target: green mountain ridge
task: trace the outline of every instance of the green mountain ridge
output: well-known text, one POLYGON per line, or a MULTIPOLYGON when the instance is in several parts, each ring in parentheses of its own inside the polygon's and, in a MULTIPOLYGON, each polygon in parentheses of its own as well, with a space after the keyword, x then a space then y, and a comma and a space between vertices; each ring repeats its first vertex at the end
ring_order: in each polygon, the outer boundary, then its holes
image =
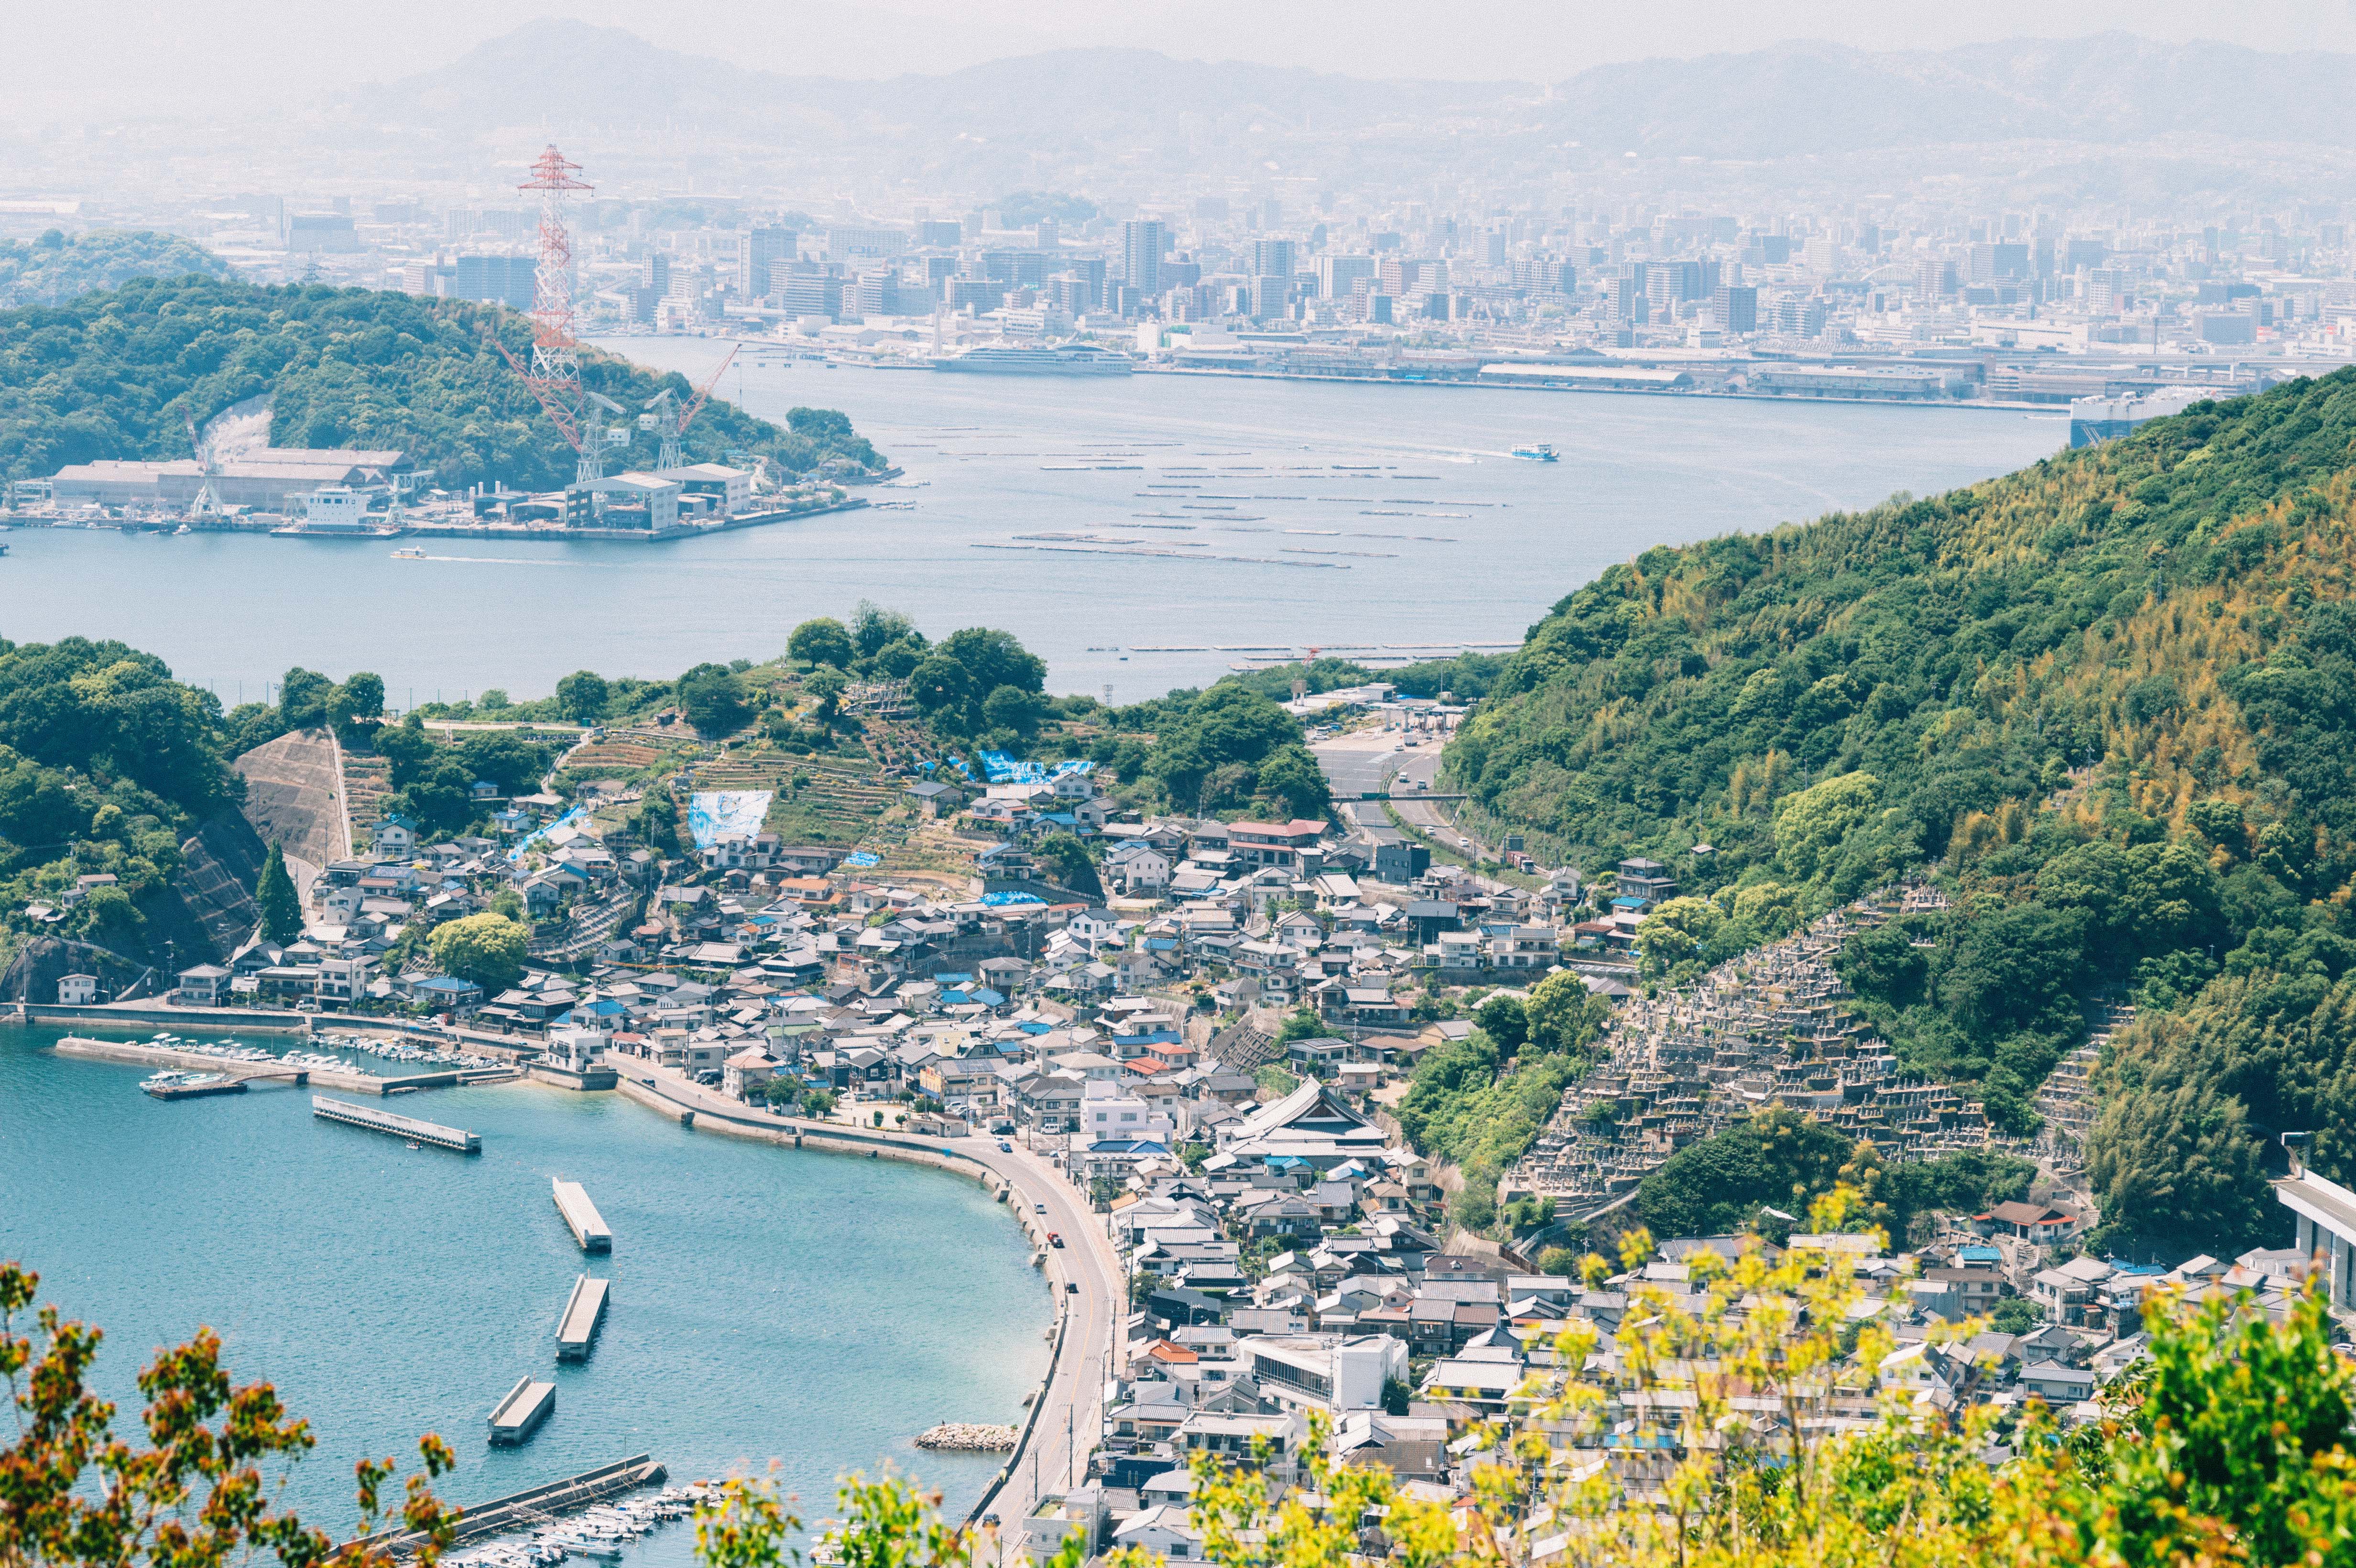
POLYGON ((52 229, 31 240, 0 240, 0 306, 66 303, 92 291, 114 288, 135 278, 196 275, 224 278, 233 275, 228 264, 206 249, 180 236, 150 230, 91 229, 71 236, 52 229))
POLYGON ((2279 1225, 2262 1183, 2276 1134, 2316 1128, 2315 1165, 2345 1179, 2356 1168, 2356 610, 2350 591, 2356 372, 2344 371, 2148 424, 2130 437, 1945 495, 1640 556, 1560 601, 1497 672, 1485 701, 1447 752, 1442 777, 1470 792, 1480 821, 1527 830, 1550 855, 1596 870, 1639 851, 1673 864, 1687 893, 1655 915, 1644 943, 1648 969, 1668 983, 1906 871, 1931 867, 1949 883, 1954 908, 1851 941, 1839 967, 1912 1071, 1977 1087, 1999 1126, 2034 1129, 2033 1093, 2061 1053, 2086 1039, 2084 1003, 2096 993, 2135 998, 2146 1014, 2108 1052, 2088 1157, 2112 1245, 2218 1251, 2271 1235, 2279 1225))
MULTIPOLYGON (((192 274, 171 279, 141 278, 59 304, 0 310, 0 477, 48 476, 62 465, 104 459, 173 459, 188 455, 187 419, 201 425, 230 405, 264 391, 273 395, 272 445, 402 449, 445 488, 492 481, 524 489, 546 489, 570 481, 575 458, 527 387, 487 337, 528 358, 530 323, 504 307, 325 285, 267 287, 192 274)), ((787 472, 807 472, 837 456, 867 468, 883 460, 839 411, 797 408, 782 428, 715 398, 706 404, 684 439, 688 461, 713 460, 733 450, 766 454, 787 472)), ((594 349, 582 353, 584 382, 634 411, 666 385, 683 396, 692 391, 683 376, 655 374, 594 349)), ((655 462, 655 435, 633 429, 631 445, 609 450, 608 471, 655 462)))

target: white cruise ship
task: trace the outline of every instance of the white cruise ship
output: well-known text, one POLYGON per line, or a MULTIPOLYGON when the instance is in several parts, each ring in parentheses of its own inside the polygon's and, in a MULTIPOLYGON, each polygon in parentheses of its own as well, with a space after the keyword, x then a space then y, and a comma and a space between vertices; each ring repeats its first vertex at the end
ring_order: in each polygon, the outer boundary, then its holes
POLYGON ((1133 371, 1136 362, 1127 356, 1088 344, 1076 342, 1053 346, 980 345, 934 360, 936 369, 993 374, 1126 375, 1133 371))

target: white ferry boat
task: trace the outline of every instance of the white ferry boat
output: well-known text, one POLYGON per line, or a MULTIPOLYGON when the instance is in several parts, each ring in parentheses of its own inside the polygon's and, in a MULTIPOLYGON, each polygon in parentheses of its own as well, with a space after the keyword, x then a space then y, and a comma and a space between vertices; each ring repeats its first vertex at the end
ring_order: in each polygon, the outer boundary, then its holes
POLYGON ((942 370, 998 374, 1127 375, 1133 372, 1136 361, 1128 356, 1085 343, 1068 343, 1054 346, 981 345, 934 360, 934 368, 942 370))

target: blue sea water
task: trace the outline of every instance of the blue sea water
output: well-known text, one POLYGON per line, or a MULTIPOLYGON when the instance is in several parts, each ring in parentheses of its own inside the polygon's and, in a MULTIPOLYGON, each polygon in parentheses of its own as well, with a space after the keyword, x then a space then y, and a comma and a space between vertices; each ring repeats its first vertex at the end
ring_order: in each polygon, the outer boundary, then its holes
MULTIPOLYGON (((45 1299, 107 1331, 96 1381, 129 1418, 139 1408, 134 1376, 155 1349, 209 1324, 239 1381, 270 1380, 319 1442, 293 1475, 290 1499, 331 1527, 349 1522, 351 1463, 363 1456, 414 1457, 416 1435, 437 1431, 461 1456, 444 1495, 477 1501, 643 1451, 667 1462, 675 1479, 776 1469, 812 1519, 828 1515, 838 1474, 891 1465, 939 1489, 960 1514, 980 1494, 998 1460, 916 1451, 909 1439, 937 1421, 1014 1421, 1046 1366, 1051 1302, 1017 1228, 980 1187, 925 1168, 758 1145, 686 1130, 620 1097, 522 1083, 416 1093, 392 1103, 402 1113, 479 1132, 484 1153, 468 1158, 313 1118, 307 1093, 286 1087, 169 1104, 138 1093, 145 1068, 61 1057, 46 1047, 61 1031, 0 1025, 0 1254, 38 1270, 45 1299), (555 1364, 554 1322, 573 1281, 584 1269, 613 1280, 608 1318, 588 1363, 555 1364), (484 1435, 492 1403, 526 1372, 557 1381, 557 1412, 525 1446, 492 1450, 484 1435), (556 1212, 549 1187, 552 1176, 584 1181, 616 1237, 611 1258, 584 1259, 556 1212)), ((688 1561, 689 1530, 676 1525, 639 1543, 632 1558, 659 1568, 688 1561)))
MULTIPOLYGON (((725 374, 717 393, 780 421, 798 404, 841 409, 922 488, 864 492, 914 508, 863 510, 657 545, 453 540, 430 543, 428 560, 394 560, 390 542, 16 528, 0 567, 0 634, 18 641, 111 635, 152 651, 231 704, 297 663, 340 678, 359 668, 382 674, 395 707, 501 688, 516 698, 543 696, 571 669, 666 678, 700 661, 776 656, 795 624, 872 599, 910 613, 931 635, 978 624, 1012 629, 1049 663, 1049 689, 1135 699, 1218 677, 1250 646, 1514 642, 1562 595, 1646 548, 1804 519, 1906 491, 1925 495, 2023 465, 2065 444, 2067 418, 1997 411, 1139 376, 1074 379, 894 372, 745 361, 725 374), (1186 508, 1172 482, 1248 497, 1229 518, 1186 508), (1150 557, 1044 534, 1136 540, 1164 551, 1150 557), (1558 446, 1558 464, 1514 461, 1509 449, 1534 441, 1558 446)), ((725 348, 704 338, 639 337, 609 347, 702 379, 725 348)))

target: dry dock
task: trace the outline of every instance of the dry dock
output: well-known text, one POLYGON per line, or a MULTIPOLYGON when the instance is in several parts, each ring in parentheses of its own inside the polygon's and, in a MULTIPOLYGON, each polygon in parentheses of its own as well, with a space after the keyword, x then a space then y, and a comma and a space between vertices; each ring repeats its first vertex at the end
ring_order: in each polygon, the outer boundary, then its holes
POLYGON ((611 1253, 613 1236, 581 1183, 556 1179, 552 1181, 555 1203, 580 1247, 586 1253, 611 1253))
POLYGON ((557 1337, 559 1361, 580 1361, 587 1360, 604 1315, 608 1297, 609 1281, 584 1275, 578 1278, 560 1316, 557 1337))
POLYGON ((523 1377, 492 1412, 488 1420, 488 1437, 491 1444, 505 1445, 520 1444, 530 1436, 554 1409, 556 1390, 552 1381, 540 1381, 523 1377))
POLYGON ((313 1095, 314 1116, 374 1130, 416 1142, 469 1154, 480 1153, 481 1144, 479 1135, 321 1095, 313 1095))

